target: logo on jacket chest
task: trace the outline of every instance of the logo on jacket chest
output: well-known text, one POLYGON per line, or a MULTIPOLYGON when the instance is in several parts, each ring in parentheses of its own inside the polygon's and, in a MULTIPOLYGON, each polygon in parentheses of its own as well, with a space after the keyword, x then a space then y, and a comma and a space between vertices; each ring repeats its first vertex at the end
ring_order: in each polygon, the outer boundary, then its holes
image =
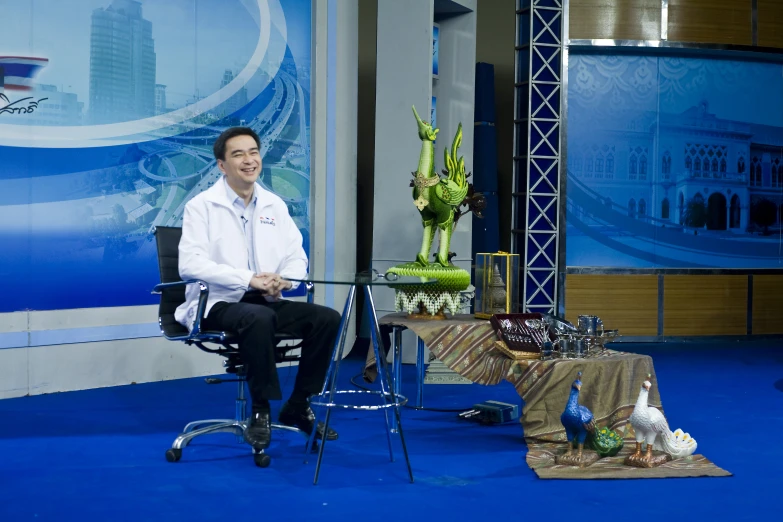
POLYGON ((260 216, 260 224, 262 224, 274 226, 276 225, 275 220, 273 217, 260 216))

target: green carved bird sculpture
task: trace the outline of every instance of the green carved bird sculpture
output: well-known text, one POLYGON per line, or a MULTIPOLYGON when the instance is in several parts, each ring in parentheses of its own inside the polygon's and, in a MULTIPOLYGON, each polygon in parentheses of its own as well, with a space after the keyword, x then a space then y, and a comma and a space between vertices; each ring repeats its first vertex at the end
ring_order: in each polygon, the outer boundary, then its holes
POLYGON ((456 221, 460 216, 469 211, 479 215, 485 204, 481 195, 473 193, 467 179, 464 158, 458 156, 458 150, 462 142, 462 128, 460 124, 450 149, 444 150, 445 168, 441 177, 434 168, 433 145, 439 130, 421 119, 413 106, 418 129, 418 135, 422 143, 417 169, 410 184, 414 203, 418 209, 424 230, 420 249, 415 261, 393 266, 387 270, 387 274, 422 278, 424 284, 395 287, 395 306, 398 311, 403 310, 414 316, 425 314, 433 318, 445 319, 445 310, 455 315, 462 305, 461 292, 470 287, 470 272, 450 263, 450 244, 456 221), (436 230, 440 230, 440 240, 435 262, 429 264, 428 259, 436 230), (467 206, 468 210, 463 212, 461 206, 467 206))
POLYGON ((420 118, 414 106, 413 110, 418 126, 418 135, 422 143, 418 167, 413 180, 413 200, 420 213, 424 230, 420 251, 416 257, 416 263, 427 268, 429 254, 435 234, 436 226, 440 231, 440 242, 436 260, 438 264, 444 267, 449 266, 449 249, 454 223, 455 212, 464 201, 470 187, 466 178, 464 158, 457 155, 462 142, 462 127, 460 123, 450 150, 444 148, 445 177, 440 177, 434 169, 433 144, 439 130, 420 118))

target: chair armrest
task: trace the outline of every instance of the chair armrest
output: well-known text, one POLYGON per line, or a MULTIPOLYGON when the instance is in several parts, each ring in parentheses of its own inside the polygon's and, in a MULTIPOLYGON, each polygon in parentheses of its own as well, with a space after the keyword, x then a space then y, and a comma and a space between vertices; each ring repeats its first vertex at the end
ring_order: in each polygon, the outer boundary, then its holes
POLYGON ((306 282, 308 283, 303 283, 305 284, 306 292, 306 299, 308 303, 312 304, 314 299, 315 284, 310 282, 306 282))
POLYGON ((166 289, 189 285, 190 284, 198 284, 200 290, 195 321, 189 335, 192 338, 200 334, 201 330, 201 323, 204 317, 209 291, 209 287, 208 283, 202 280, 194 279, 167 283, 161 283, 155 286, 152 291, 153 294, 160 294, 166 289))
POLYGON ((191 279, 191 280, 166 283, 161 283, 157 285, 152 289, 151 293, 156 294, 160 294, 165 289, 188 285, 189 284, 194 284, 198 283, 208 288, 208 284, 204 281, 195 279, 191 279))

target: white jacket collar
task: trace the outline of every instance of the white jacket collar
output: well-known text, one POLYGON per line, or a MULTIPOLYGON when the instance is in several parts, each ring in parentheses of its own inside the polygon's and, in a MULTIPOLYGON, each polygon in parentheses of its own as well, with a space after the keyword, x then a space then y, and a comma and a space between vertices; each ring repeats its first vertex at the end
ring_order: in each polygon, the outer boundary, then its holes
MULTIPOLYGON (((231 208, 233 205, 233 199, 229 199, 228 191, 225 189, 224 182, 225 174, 219 181, 214 183, 210 188, 205 191, 205 196, 207 201, 231 208)), ((266 206, 273 205, 275 200, 272 193, 262 188, 257 181, 254 185, 254 194, 257 199, 256 208, 257 210, 266 206)))

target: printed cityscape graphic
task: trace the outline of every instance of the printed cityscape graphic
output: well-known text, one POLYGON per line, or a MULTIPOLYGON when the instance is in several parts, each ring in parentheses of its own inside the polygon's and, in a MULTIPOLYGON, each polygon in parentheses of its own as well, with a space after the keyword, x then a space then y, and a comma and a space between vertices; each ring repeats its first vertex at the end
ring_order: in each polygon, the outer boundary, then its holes
MULTIPOLYGON (((185 202, 221 179, 211 148, 216 137, 229 126, 251 126, 260 136, 264 167, 259 182, 284 200, 303 235, 306 251, 309 245, 310 148, 309 124, 310 82, 310 0, 210 0, 188 1, 78 0, 78 8, 68 12, 73 32, 88 28, 84 46, 47 45, 46 37, 34 49, 49 49, 44 54, 18 48, 19 34, 0 35, 0 153, 5 159, 0 169, 0 239, 6 247, 0 254, 0 276, 10 281, 11 300, 0 304, 0 311, 137 305, 158 302, 149 290, 159 281, 153 231, 156 226, 181 226, 185 202), (88 72, 81 77, 72 70, 88 72)), ((57 0, 36 0, 34 9, 55 11, 50 18, 35 13, 36 24, 54 23, 63 4, 57 0)), ((32 16, 22 4, 13 15, 21 19, 32 16)), ((34 26, 34 34, 46 34, 48 27, 34 26)))

